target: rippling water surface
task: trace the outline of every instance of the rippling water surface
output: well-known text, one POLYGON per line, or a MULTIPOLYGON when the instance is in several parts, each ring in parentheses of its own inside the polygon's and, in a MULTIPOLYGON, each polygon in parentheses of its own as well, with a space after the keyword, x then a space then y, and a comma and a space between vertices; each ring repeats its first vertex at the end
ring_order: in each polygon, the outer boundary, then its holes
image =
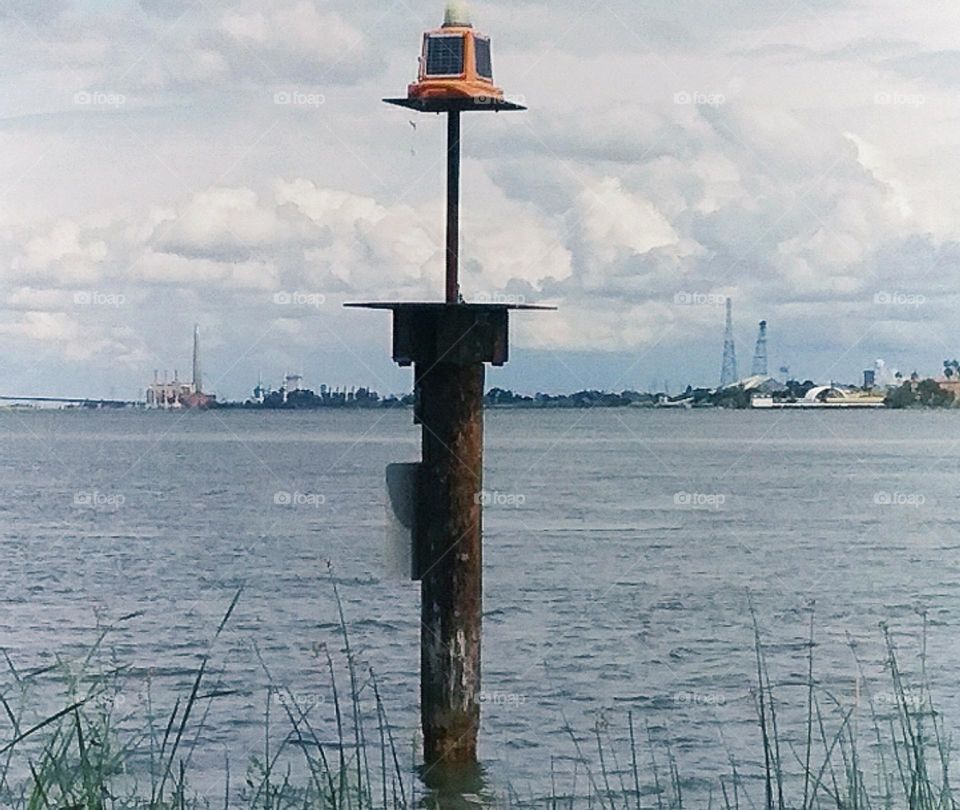
MULTIPOLYGON (((955 640, 960 613, 958 465, 955 413, 850 412, 846 413, 594 410, 590 411, 494 411, 487 414, 486 490, 498 493, 485 515, 485 600, 482 753, 491 782, 528 795, 548 792, 551 767, 569 774, 575 749, 565 724, 588 737, 598 720, 612 739, 623 739, 630 710, 642 738, 669 744, 690 793, 703 793, 733 755, 748 771, 762 757, 751 690, 755 680, 750 599, 757 609, 787 735, 799 731, 806 661, 807 609, 815 599, 819 679, 843 700, 854 693, 855 666, 848 642, 854 639, 868 675, 883 689, 880 621, 888 621, 906 658, 913 660, 919 643, 920 609, 929 611, 929 672, 949 729, 960 728, 960 696, 952 683, 960 658, 955 640)), ((237 588, 245 588, 234 615, 213 650, 214 680, 238 693, 213 702, 192 765, 217 780, 226 749, 239 761, 262 747, 267 665, 273 677, 315 708, 315 726, 332 739, 332 702, 322 643, 339 650, 336 607, 327 561, 341 593, 355 651, 378 674, 388 715, 403 751, 409 752, 418 721, 419 585, 387 578, 382 570, 384 465, 418 458, 419 434, 408 411, 172 414, 168 413, 0 412, 0 638, 21 672, 81 653, 96 638, 96 628, 137 612, 112 630, 105 644, 134 680, 150 678, 161 707, 188 689, 198 662, 237 588)))

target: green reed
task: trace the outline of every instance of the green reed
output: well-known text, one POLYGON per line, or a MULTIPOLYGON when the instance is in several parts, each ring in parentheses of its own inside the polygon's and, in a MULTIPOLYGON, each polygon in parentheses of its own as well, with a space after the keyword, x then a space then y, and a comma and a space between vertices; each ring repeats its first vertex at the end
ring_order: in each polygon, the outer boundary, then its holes
MULTIPOLYGON (((254 647, 269 686, 264 709, 262 750, 244 758, 244 779, 231 782, 231 760, 225 759, 223 790, 216 797, 191 786, 192 760, 217 699, 233 694, 211 670, 213 649, 239 602, 236 592, 198 664, 188 690, 164 716, 156 713, 149 680, 144 693, 145 723, 137 730, 119 710, 115 697, 123 693, 128 668, 103 652, 111 628, 101 628, 93 645, 79 661, 65 660, 24 673, 4 651, 8 676, 0 690, 3 727, 0 749, 0 807, 15 810, 164 810, 208 808, 371 810, 405 810, 412 807, 467 807, 478 798, 426 790, 419 783, 414 762, 404 766, 373 669, 361 665, 352 648, 340 595, 333 583, 339 622, 335 650, 321 644, 315 655, 328 674, 333 716, 324 723, 335 728, 335 739, 324 739, 310 710, 290 688, 279 685, 259 650, 254 647), (56 676, 62 678, 65 707, 40 719, 28 720, 29 696, 40 680, 56 676), (280 721, 271 712, 277 695, 282 695, 280 721)), ((891 629, 880 626, 889 686, 885 708, 871 692, 854 644, 850 644, 857 671, 858 701, 848 706, 816 680, 814 618, 811 610, 806 656, 803 723, 797 739, 782 730, 782 707, 758 620, 753 614, 755 683, 752 692, 756 715, 754 764, 747 768, 729 753, 729 765, 700 806, 730 810, 761 808, 765 810, 953 810, 957 807, 950 780, 950 737, 942 717, 933 707, 926 657, 926 616, 922 627, 919 676, 911 678, 904 672, 891 629), (865 709, 866 722, 861 730, 860 707, 865 709)), ((557 758, 549 758, 550 794, 521 798, 514 785, 482 797, 484 804, 550 810, 682 810, 689 792, 672 746, 656 740, 649 723, 638 725, 635 708, 623 718, 602 713, 589 734, 577 734, 564 715, 561 722, 572 743, 572 774, 557 769, 557 758)))

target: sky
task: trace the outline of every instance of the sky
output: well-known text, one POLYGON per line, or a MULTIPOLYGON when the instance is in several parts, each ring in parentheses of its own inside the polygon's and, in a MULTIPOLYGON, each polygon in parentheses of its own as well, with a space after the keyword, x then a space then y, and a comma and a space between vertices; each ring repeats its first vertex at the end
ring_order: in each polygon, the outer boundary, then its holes
MULTIPOLYGON (((478 0, 470 4, 474 25, 493 39, 495 79, 528 112, 466 115, 463 124, 462 283, 465 299, 552 304, 557 312, 515 314, 511 320, 511 363, 488 374, 488 383, 526 392, 717 385, 722 357, 723 299, 732 296, 740 371, 747 374, 759 319, 768 320, 771 371, 787 365, 798 379, 854 381, 880 357, 892 368, 932 375, 960 352, 956 275, 960 267, 960 4, 935 0, 913 5, 887 0, 555 0, 478 0)), ((306 385, 366 385, 385 393, 410 390, 411 372, 391 364, 388 314, 343 309, 348 300, 438 300, 443 290, 443 120, 384 105, 414 80, 420 35, 443 19, 439 0, 196 0, 0 0, 0 394, 141 397, 155 370, 188 372, 193 323, 201 326, 206 387, 229 399, 246 397, 258 379, 277 386, 286 372, 303 373, 306 385)))

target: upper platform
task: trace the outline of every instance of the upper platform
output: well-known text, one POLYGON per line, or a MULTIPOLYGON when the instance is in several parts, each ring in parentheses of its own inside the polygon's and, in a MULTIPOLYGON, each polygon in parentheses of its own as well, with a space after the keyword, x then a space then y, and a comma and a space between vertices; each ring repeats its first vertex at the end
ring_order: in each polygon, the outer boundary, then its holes
POLYGON ((526 110, 526 107, 512 102, 491 97, 476 97, 438 98, 392 98, 382 99, 385 103, 410 109, 420 112, 434 113, 455 112, 482 112, 519 111, 526 110))

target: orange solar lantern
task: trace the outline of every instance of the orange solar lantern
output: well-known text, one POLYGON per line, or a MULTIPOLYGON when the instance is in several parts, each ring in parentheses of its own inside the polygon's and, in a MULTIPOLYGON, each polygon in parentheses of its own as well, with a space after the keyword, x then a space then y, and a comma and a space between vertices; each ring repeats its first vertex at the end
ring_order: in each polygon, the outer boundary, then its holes
POLYGON ((474 31, 464 4, 458 1, 447 4, 443 27, 424 32, 419 63, 418 81, 408 86, 408 97, 383 99, 390 104, 428 113, 446 113, 448 118, 447 147, 447 238, 445 300, 449 305, 460 302, 459 271, 460 113, 472 111, 487 111, 492 112, 525 110, 524 106, 505 100, 503 91, 493 83, 490 39, 474 31))
POLYGON ((443 27, 424 33, 417 81, 408 87, 408 98, 413 99, 437 99, 466 98, 503 101, 503 91, 494 85, 493 78, 490 38, 474 31, 465 7, 452 2, 446 9, 443 27))

